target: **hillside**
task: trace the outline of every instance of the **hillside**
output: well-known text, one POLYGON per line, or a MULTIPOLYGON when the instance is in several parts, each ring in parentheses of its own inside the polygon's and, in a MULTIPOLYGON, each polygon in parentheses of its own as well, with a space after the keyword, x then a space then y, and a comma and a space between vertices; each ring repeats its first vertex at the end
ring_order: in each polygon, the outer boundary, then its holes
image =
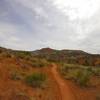
POLYGON ((49 48, 42 48, 44 49, 37 50, 32 52, 33 56, 41 58, 45 58, 50 61, 59 62, 63 62, 73 64, 77 64, 91 66, 100 66, 100 55, 98 54, 99 55, 95 54, 90 54, 80 50, 56 50, 49 48))
POLYGON ((100 66, 100 55, 98 54, 90 54, 80 50, 66 50, 68 49, 62 50, 57 50, 49 48, 43 48, 39 50, 31 51, 20 51, 14 50, 3 48, 1 46, 0 50, 0 54, 2 51, 8 54, 9 55, 14 56, 20 53, 20 56, 24 56, 25 55, 33 57, 42 58, 52 62, 62 62, 72 64, 77 64, 89 66, 100 66))

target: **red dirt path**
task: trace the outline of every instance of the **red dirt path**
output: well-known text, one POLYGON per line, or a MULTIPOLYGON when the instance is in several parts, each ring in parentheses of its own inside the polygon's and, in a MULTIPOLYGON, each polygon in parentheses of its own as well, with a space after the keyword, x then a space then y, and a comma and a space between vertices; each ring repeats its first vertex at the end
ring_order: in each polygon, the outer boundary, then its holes
POLYGON ((56 64, 52 64, 53 66, 51 70, 52 70, 52 73, 57 83, 60 90, 62 100, 76 100, 75 97, 75 96, 71 90, 70 86, 68 86, 70 85, 66 83, 61 77, 57 71, 57 65, 56 64))

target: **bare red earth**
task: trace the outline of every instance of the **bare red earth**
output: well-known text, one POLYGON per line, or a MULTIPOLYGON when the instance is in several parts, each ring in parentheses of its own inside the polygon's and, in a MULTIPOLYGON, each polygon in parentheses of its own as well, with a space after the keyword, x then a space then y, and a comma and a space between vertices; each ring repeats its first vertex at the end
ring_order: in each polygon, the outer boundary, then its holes
POLYGON ((66 83, 61 77, 57 71, 57 67, 54 63, 52 69, 52 74, 53 74, 56 81, 60 90, 62 100, 76 100, 75 97, 75 96, 71 90, 69 85, 67 84, 66 83))

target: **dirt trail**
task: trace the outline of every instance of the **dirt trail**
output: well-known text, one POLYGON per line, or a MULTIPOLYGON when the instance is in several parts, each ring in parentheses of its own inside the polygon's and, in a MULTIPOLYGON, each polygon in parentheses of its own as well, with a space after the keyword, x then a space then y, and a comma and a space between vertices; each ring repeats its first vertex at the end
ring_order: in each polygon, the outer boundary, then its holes
POLYGON ((53 65, 52 69, 52 73, 57 83, 61 93, 61 96, 62 100, 76 100, 74 95, 71 90, 69 84, 66 83, 61 77, 57 71, 57 65, 55 64, 51 64, 53 65))

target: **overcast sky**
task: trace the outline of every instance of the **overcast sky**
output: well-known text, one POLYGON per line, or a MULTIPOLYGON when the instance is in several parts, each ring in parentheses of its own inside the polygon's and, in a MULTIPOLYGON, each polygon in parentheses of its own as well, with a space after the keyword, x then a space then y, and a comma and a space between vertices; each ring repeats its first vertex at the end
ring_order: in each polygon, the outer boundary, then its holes
POLYGON ((100 0, 0 0, 0 46, 6 47, 14 49, 29 50, 33 50, 45 47, 50 47, 56 49, 79 49, 92 53, 100 53, 100 0))

